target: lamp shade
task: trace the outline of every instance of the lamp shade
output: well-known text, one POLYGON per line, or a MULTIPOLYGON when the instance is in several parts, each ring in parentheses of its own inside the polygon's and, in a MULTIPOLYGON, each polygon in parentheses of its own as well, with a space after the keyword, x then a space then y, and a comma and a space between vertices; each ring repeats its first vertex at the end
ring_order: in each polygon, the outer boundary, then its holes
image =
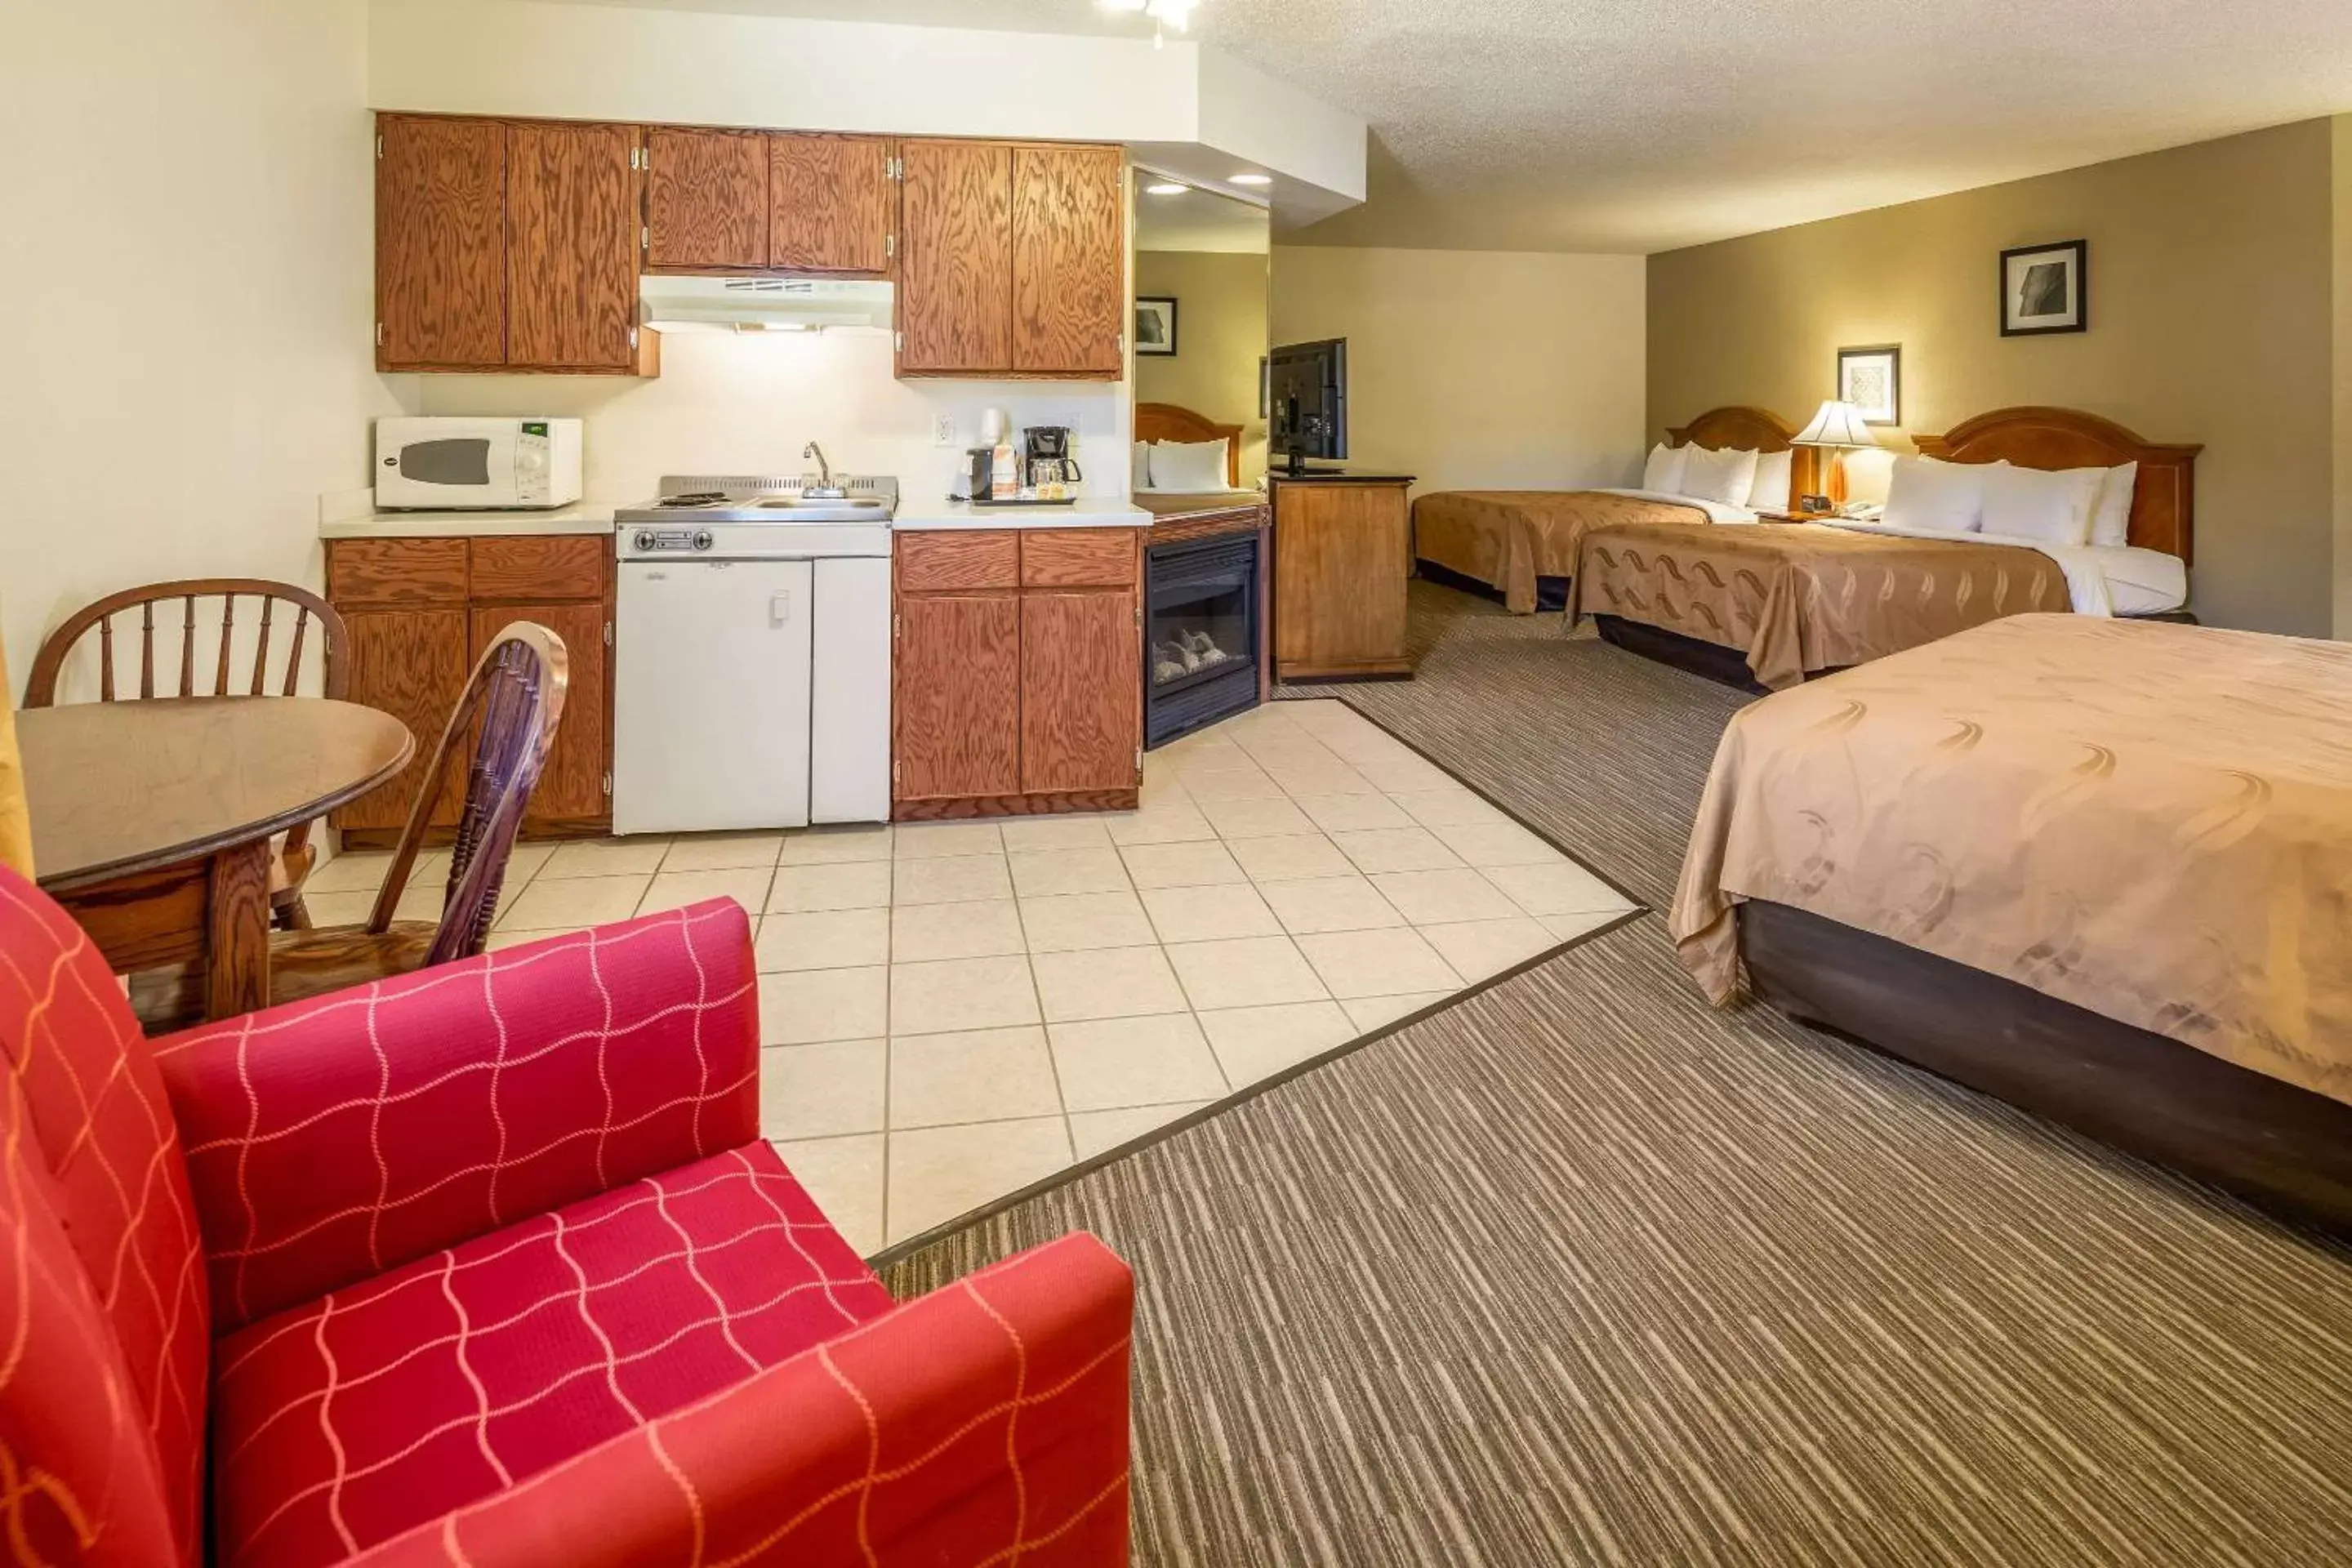
POLYGON ((1793 445, 1832 447, 1864 447, 1878 446, 1877 437, 1869 426, 1862 410, 1850 404, 1834 400, 1824 402, 1804 430, 1791 439, 1793 445))

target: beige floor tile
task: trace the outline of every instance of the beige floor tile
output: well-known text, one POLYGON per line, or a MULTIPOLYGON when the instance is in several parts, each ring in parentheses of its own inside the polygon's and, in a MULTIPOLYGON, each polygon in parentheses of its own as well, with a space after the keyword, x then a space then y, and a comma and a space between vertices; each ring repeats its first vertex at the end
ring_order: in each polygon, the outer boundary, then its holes
POLYGON ((884 1131, 887 1042, 874 1039, 765 1047, 761 1061, 761 1131, 773 1141, 821 1138, 884 1131))
POLYGON ((1172 944, 1166 950, 1192 1006, 1197 1009, 1244 1007, 1319 1000, 1328 994, 1289 936, 1273 936, 1172 944))
POLYGON ((1234 840, 1227 847, 1251 879, 1259 883, 1355 875, 1355 867, 1326 836, 1311 829, 1306 833, 1278 837, 1234 840))
POLYGON ((1139 898, 1131 889, 1113 893, 1089 894, 1021 900, 1019 905, 1029 952, 1051 953, 1145 945, 1157 942, 1157 935, 1139 898))
POLYGON ((1008 857, 1016 893, 1024 899, 1125 890, 1130 885, 1118 850, 1107 843, 1096 847, 1013 852, 1008 857))
POLYGON ((1244 768, 1198 773, 1180 773, 1185 789, 1196 804, 1284 798, 1287 792, 1271 776, 1252 763, 1244 768))
POLYGON ((1462 862, 1426 828, 1410 827, 1331 834, 1334 842, 1365 875, 1458 867, 1462 862))
POLYGON ((805 971, 887 964, 891 955, 890 911, 882 908, 798 913, 775 913, 763 917, 755 945, 758 968, 763 973, 805 971))
POLYGON ((1212 1100, 1198 1101, 1075 1113, 1068 1117, 1076 1160, 1088 1160, 1136 1140, 1207 1106, 1212 1100))
POLYGON ((893 902, 897 906, 1010 899, 1013 891, 1005 858, 1000 854, 966 855, 898 859, 894 865, 893 902))
POLYGON ((1073 1112, 1217 1099, 1228 1092, 1226 1081, 1198 1025, 1189 1013, 1055 1024, 1048 1030, 1064 1100, 1073 1112))
POLYGON ((660 868, 664 873, 771 868, 775 865, 784 838, 782 833, 726 833, 680 836, 673 840, 660 868))
POLYGON ((1213 801, 1200 808, 1222 838, 1229 840, 1314 833, 1314 825, 1290 799, 1285 799, 1213 801))
POLYGON ((1299 948, 1333 996, 1342 1000, 1420 991, 1457 989, 1461 982, 1437 952, 1411 929, 1312 934, 1296 939, 1299 948))
POLYGON ((1003 848, 998 824, 992 822, 937 822, 898 824, 894 833, 894 856, 900 859, 995 854, 1003 848))
POLYGON ((1624 908, 1562 916, 1546 917, 1541 921, 1558 942, 1572 942, 1623 917, 1629 910, 1624 908))
POLYGON ((1248 879, 1222 842, 1205 842, 1129 846, 1120 851, 1130 878, 1138 889, 1167 887, 1222 885, 1245 882, 1248 879))
POLYGON ((1351 871, 1344 876, 1258 883, 1258 890, 1272 908, 1284 929, 1294 935, 1401 927, 1408 922, 1379 892, 1371 882, 1351 871))
POLYGON ((1033 984, 1029 959, 1016 955, 926 963, 893 963, 890 979, 891 1034, 896 1037, 918 1034, 971 1031, 1040 1023, 1037 992, 1033 984))
POLYGON ((1296 801, 1305 814, 1325 833, 1404 829, 1414 825, 1403 810, 1383 795, 1301 796, 1296 801))
POLYGON ((1467 789, 1456 787, 1392 795, 1391 798, 1417 824, 1433 830, 1451 827, 1509 824, 1510 818, 1499 809, 1467 789))
POLYGON ((1229 1080, 1237 1087, 1252 1083, 1349 1042, 1360 1032, 1338 1003, 1323 1001, 1203 1012, 1198 1018, 1229 1080))
POLYGON ((761 978, 760 1005, 762 1043, 772 1047, 882 1038, 888 1033, 889 971, 884 966, 770 973, 761 978))
POLYGON ((1384 873, 1370 879, 1383 896, 1415 926, 1508 918, 1520 912, 1510 900, 1476 870, 1457 869, 1384 873))
POLYGON ((1368 1034, 1386 1027, 1392 1023, 1444 1001, 1456 993, 1450 991, 1433 991, 1388 996, 1349 999, 1341 1004, 1360 1033, 1368 1034))
MULTIPOLYGON (((537 876, 552 858, 557 846, 551 843, 515 844, 509 855, 506 883, 509 889, 518 889, 537 876)), ((435 864, 435 876, 446 876, 449 858, 446 852, 436 852, 428 858, 435 864)))
POLYGON ((1099 816, 1051 816, 1007 819, 999 825, 1003 847, 1008 853, 1104 848, 1111 847, 1108 819, 1099 816))
POLYGON ((1549 930, 1534 919, 1520 917, 1447 924, 1423 925, 1417 929, 1466 983, 1475 984, 1509 969, 1559 944, 1549 930))
POLYGON ((1161 948, 1153 946, 1031 955, 1046 1022, 1054 1023, 1179 1012, 1186 1010, 1186 998, 1161 948))
POLYGON ((1282 927, 1254 888, 1236 886, 1154 889, 1140 895, 1160 942, 1172 943, 1281 934, 1282 927))
POLYGON ((1010 899, 954 903, 908 905, 891 911, 890 954, 892 962, 905 963, 1023 954, 1027 950, 1017 907, 1010 899))
POLYGON ((767 910, 772 913, 792 913, 887 907, 891 901, 892 867, 888 861, 861 861, 853 863, 782 866, 773 876, 767 910))
POLYGON ((1441 826, 1430 831, 1466 863, 1478 868, 1507 866, 1558 864, 1565 859, 1561 853, 1538 836, 1513 822, 1441 826))
POLYGON ((577 933, 517 931, 494 931, 486 942, 485 952, 496 952, 552 940, 577 933))
POLYGON ((646 915, 685 908, 708 899, 731 898, 754 917, 763 912, 773 871, 766 868, 663 871, 654 878, 636 912, 646 915))
POLYGON ((1181 775, 1187 776, 1214 772, 1245 771, 1256 765, 1234 738, 1222 732, 1215 726, 1208 730, 1196 731, 1160 749, 1171 759, 1181 775))
POLYGON ((890 859, 893 847, 893 830, 888 825, 848 825, 817 827, 787 836, 781 847, 780 863, 787 865, 809 865, 890 859))
POLYGON ((1074 1162, 1066 1121, 1061 1116, 914 1130, 892 1134, 888 1140, 887 1236, 891 1243, 905 1240, 1051 1175, 1074 1162))
POLYGON ((1396 793, 1441 789, 1458 784, 1459 781, 1442 768, 1415 754, 1391 758, 1370 758, 1354 766, 1359 774, 1384 792, 1396 793))
POLYGON ((872 1257, 884 1246, 885 1138, 877 1133, 817 1141, 775 1142, 779 1155, 829 1222, 861 1257, 872 1257))
POLYGON ((560 844, 533 880, 555 878, 606 877, 623 875, 649 875, 659 868, 671 843, 667 837, 635 837, 627 838, 583 840, 560 844))
POLYGON ((888 1116, 892 1130, 1061 1114, 1063 1108, 1052 1058, 1043 1027, 1029 1027, 898 1037, 891 1043, 888 1116))
POLYGON ((1335 759, 1330 763, 1318 765, 1270 765, 1266 772, 1294 797, 1341 797, 1380 795, 1382 789, 1354 768, 1335 759))
POLYGON ((305 885, 306 901, 320 894, 360 892, 372 893, 379 888, 394 858, 390 853, 363 852, 340 855, 314 870, 305 885))
POLYGON ((506 910, 499 922, 504 930, 570 930, 628 920, 634 915, 653 879, 648 875, 535 879, 506 910))
POLYGON ((1119 846, 1161 844, 1214 839, 1216 832, 1199 806, 1185 794, 1152 799, 1147 784, 1146 797, 1140 809, 1130 816, 1113 820, 1108 830, 1114 843, 1119 846))
POLYGON ((1581 867, 1565 861, 1552 865, 1488 868, 1484 874, 1526 912, 1540 917, 1624 910, 1628 906, 1620 895, 1581 867))
POLYGON ((304 904, 315 927, 329 928, 363 923, 371 915, 377 894, 374 889, 348 890, 319 890, 314 889, 305 891, 304 904))

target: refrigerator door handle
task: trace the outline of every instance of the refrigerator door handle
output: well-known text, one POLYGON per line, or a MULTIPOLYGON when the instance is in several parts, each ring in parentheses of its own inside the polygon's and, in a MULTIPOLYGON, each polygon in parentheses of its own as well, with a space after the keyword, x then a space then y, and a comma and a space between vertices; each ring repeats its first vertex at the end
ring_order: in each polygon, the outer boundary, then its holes
POLYGON ((791 595, 790 590, 780 590, 772 595, 770 605, 771 629, 781 628, 790 625, 792 617, 791 595))

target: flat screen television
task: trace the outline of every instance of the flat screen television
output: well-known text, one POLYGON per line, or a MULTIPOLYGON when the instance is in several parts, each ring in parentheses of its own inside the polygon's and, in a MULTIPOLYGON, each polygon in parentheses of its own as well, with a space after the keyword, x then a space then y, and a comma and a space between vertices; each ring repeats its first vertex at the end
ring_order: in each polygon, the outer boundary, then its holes
POLYGON ((1348 457, 1347 383, 1347 343, 1343 338, 1276 347, 1268 358, 1270 442, 1274 451, 1288 458, 1288 471, 1295 476, 1304 473, 1307 458, 1338 462, 1348 457))

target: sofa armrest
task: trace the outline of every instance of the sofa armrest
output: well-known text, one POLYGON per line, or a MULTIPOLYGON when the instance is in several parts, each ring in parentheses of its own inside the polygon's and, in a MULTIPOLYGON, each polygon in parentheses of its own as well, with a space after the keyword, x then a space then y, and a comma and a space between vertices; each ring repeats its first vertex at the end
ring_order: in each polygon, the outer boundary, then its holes
POLYGON ((1012 1258, 894 1310, 703 1403, 664 1417, 480 1502, 415 1530, 352 1560, 370 1568, 533 1568, 559 1561, 572 1568, 629 1568, 652 1562, 917 1564, 1018 1561, 1034 1568, 1126 1563, 1133 1279, 1125 1265, 1095 1237, 1078 1233, 1012 1258))
POLYGON ((179 1127, 209 1267, 217 1333, 462 1241, 758 1138, 759 1007, 747 917, 734 902, 719 901, 508 950, 184 1032, 155 1043, 179 1127))

